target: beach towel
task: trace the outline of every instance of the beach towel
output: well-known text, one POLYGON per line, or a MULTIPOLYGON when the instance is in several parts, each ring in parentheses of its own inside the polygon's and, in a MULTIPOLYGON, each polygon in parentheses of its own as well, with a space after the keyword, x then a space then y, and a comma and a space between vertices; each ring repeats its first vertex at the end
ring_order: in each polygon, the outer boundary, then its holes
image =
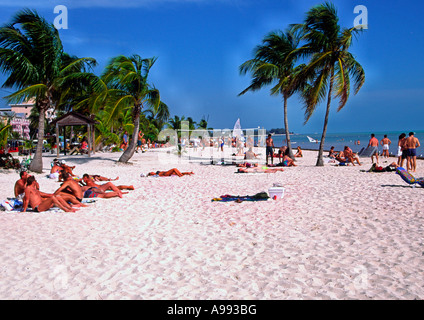
POLYGON ((250 195, 242 196, 228 195, 230 194, 223 195, 218 198, 214 198, 213 197, 212 202, 216 201, 223 202, 227 202, 234 201, 239 203, 245 201, 266 201, 270 198, 266 192, 261 192, 251 196, 250 195))

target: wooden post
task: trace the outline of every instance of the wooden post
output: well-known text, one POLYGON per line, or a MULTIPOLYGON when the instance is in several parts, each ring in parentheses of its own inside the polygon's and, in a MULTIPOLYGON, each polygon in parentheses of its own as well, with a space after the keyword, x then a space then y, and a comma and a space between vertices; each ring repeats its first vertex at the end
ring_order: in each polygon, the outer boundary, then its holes
POLYGON ((59 137, 59 126, 57 122, 56 123, 56 140, 57 158, 59 158, 59 142, 60 144, 59 137))
POLYGON ((88 155, 90 158, 91 154, 91 135, 90 124, 88 124, 87 126, 88 134, 87 132, 88 140, 87 138, 88 146, 88 155))
POLYGON ((66 157, 66 126, 63 126, 63 131, 64 147, 64 154, 66 157))
POLYGON ((92 133, 93 145, 93 154, 95 154, 95 146, 96 148, 95 141, 95 130, 94 125, 90 125, 92 129, 92 133))

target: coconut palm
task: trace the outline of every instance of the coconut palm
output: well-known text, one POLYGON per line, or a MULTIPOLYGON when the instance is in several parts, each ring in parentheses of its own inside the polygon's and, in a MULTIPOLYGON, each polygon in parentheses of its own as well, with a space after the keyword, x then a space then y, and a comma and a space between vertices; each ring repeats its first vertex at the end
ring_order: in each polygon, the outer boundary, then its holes
POLYGON ((10 103, 17 103, 34 99, 36 108, 39 112, 38 127, 38 141, 34 158, 31 163, 30 170, 36 172, 42 173, 42 152, 44 136, 45 116, 46 111, 58 107, 66 95, 70 93, 70 84, 77 73, 79 77, 83 76, 82 70, 87 66, 95 65, 95 60, 91 58, 80 58, 72 57, 64 53, 58 31, 35 11, 24 9, 15 15, 11 23, 0 28, 0 70, 8 76, 2 87, 16 88, 16 92, 6 97, 10 103))
POLYGON ((239 69, 241 74, 252 73, 252 78, 251 85, 241 92, 239 96, 244 94, 249 91, 256 91, 262 89, 264 86, 273 85, 271 89, 271 95, 276 95, 281 94, 283 98, 283 113, 286 138, 290 157, 294 158, 293 155, 289 131, 287 111, 287 101, 292 95, 304 87, 304 82, 298 80, 297 76, 302 69, 303 65, 295 66, 296 56, 291 54, 298 47, 299 41, 295 34, 291 32, 276 31, 271 33, 264 37, 262 44, 256 47, 254 53, 254 59, 249 60, 242 64, 239 69))
POLYGON ((159 105, 149 109, 145 111, 146 117, 152 124, 154 124, 158 131, 160 132, 169 119, 170 114, 168 106, 163 102, 161 101, 159 105))
POLYGON ((337 111, 340 111, 347 103, 350 92, 350 84, 352 79, 354 86, 354 93, 357 94, 365 81, 365 73, 361 65, 356 61, 354 56, 348 51, 352 42, 352 38, 362 31, 354 27, 349 29, 340 27, 336 9, 333 4, 326 2, 326 3, 312 7, 307 13, 304 23, 291 26, 294 33, 298 32, 305 44, 296 50, 295 55, 299 57, 307 57, 311 59, 302 72, 302 77, 309 80, 311 84, 304 94, 305 102, 305 124, 314 112, 318 104, 327 98, 327 104, 321 141, 316 166, 323 166, 323 151, 327 128, 331 102, 333 95, 340 100, 337 111))
POLYGON ((157 58, 148 58, 144 59, 137 55, 133 55, 129 57, 120 55, 112 59, 103 73, 102 78, 108 87, 108 97, 107 106, 110 119, 117 118, 117 115, 127 108, 131 106, 133 124, 134 124, 132 137, 128 147, 117 161, 125 163, 132 157, 135 151, 140 124, 140 115, 144 108, 158 108, 160 101, 160 96, 159 91, 148 82, 149 73, 157 58))

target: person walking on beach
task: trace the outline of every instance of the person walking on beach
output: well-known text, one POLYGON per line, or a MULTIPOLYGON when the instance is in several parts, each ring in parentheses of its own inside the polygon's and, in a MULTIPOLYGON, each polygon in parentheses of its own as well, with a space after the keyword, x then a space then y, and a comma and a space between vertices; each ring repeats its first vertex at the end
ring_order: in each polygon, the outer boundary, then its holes
POLYGON ((271 159, 271 164, 273 164, 273 148, 275 147, 273 142, 272 135, 270 134, 268 134, 268 136, 266 140, 266 163, 268 166, 268 158, 270 155, 271 159))
POLYGON ((374 160, 373 159, 375 154, 376 160, 377 165, 379 163, 378 156, 378 148, 379 142, 377 138, 375 138, 375 134, 373 132, 371 135, 371 139, 369 141, 368 147, 375 147, 375 152, 374 150, 372 155, 371 153, 371 159, 374 164, 374 160))
POLYGON ((405 145, 407 149, 407 171, 411 170, 413 172, 417 171, 416 170, 416 148, 420 146, 420 143, 418 139, 414 136, 414 132, 410 132, 408 138, 406 138, 405 145))
POLYGON ((403 162, 406 158, 407 160, 407 151, 405 143, 406 141, 406 135, 407 134, 403 133, 399 136, 398 145, 398 166, 403 167, 403 162))
POLYGON ((389 147, 391 143, 391 140, 386 136, 388 135, 384 135, 384 137, 380 142, 383 148, 382 153, 382 157, 388 158, 389 156, 389 147))
POLYGON ((137 148, 136 146, 135 152, 139 153, 138 152, 137 150, 140 149, 142 151, 143 151, 142 142, 142 138, 143 140, 144 133, 141 132, 141 130, 139 130, 137 144, 137 148))
POLYGON ((125 151, 127 149, 128 145, 128 135, 127 131, 125 131, 123 137, 122 149, 125 151))

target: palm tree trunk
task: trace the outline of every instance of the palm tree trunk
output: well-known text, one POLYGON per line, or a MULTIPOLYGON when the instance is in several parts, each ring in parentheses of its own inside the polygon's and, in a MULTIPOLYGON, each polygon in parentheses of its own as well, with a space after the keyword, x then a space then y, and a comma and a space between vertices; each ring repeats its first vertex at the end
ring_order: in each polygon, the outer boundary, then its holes
POLYGON ((332 68, 331 71, 330 79, 330 83, 328 95, 327 105, 325 117, 323 131, 320 144, 317 162, 315 166, 324 166, 323 158, 324 144, 326 135, 329 116, 332 93, 334 79, 334 68, 332 68))
POLYGON ((39 111, 38 130, 38 136, 37 138, 38 140, 34 157, 31 162, 29 169, 31 171, 39 173, 42 173, 43 166, 42 159, 42 154, 44 137, 45 115, 45 109, 44 107, 40 107, 39 111))
POLYGON ((134 128, 133 132, 132 137, 127 148, 121 156, 118 161, 118 162, 127 163, 132 157, 135 151, 138 138, 138 134, 140 125, 140 114, 141 110, 140 106, 135 106, 134 117, 134 128))
POLYGON ((286 95, 284 95, 284 122, 286 138, 287 142, 288 154, 290 158, 294 159, 293 151, 292 150, 290 137, 288 125, 287 106, 287 101, 288 99, 286 95))

